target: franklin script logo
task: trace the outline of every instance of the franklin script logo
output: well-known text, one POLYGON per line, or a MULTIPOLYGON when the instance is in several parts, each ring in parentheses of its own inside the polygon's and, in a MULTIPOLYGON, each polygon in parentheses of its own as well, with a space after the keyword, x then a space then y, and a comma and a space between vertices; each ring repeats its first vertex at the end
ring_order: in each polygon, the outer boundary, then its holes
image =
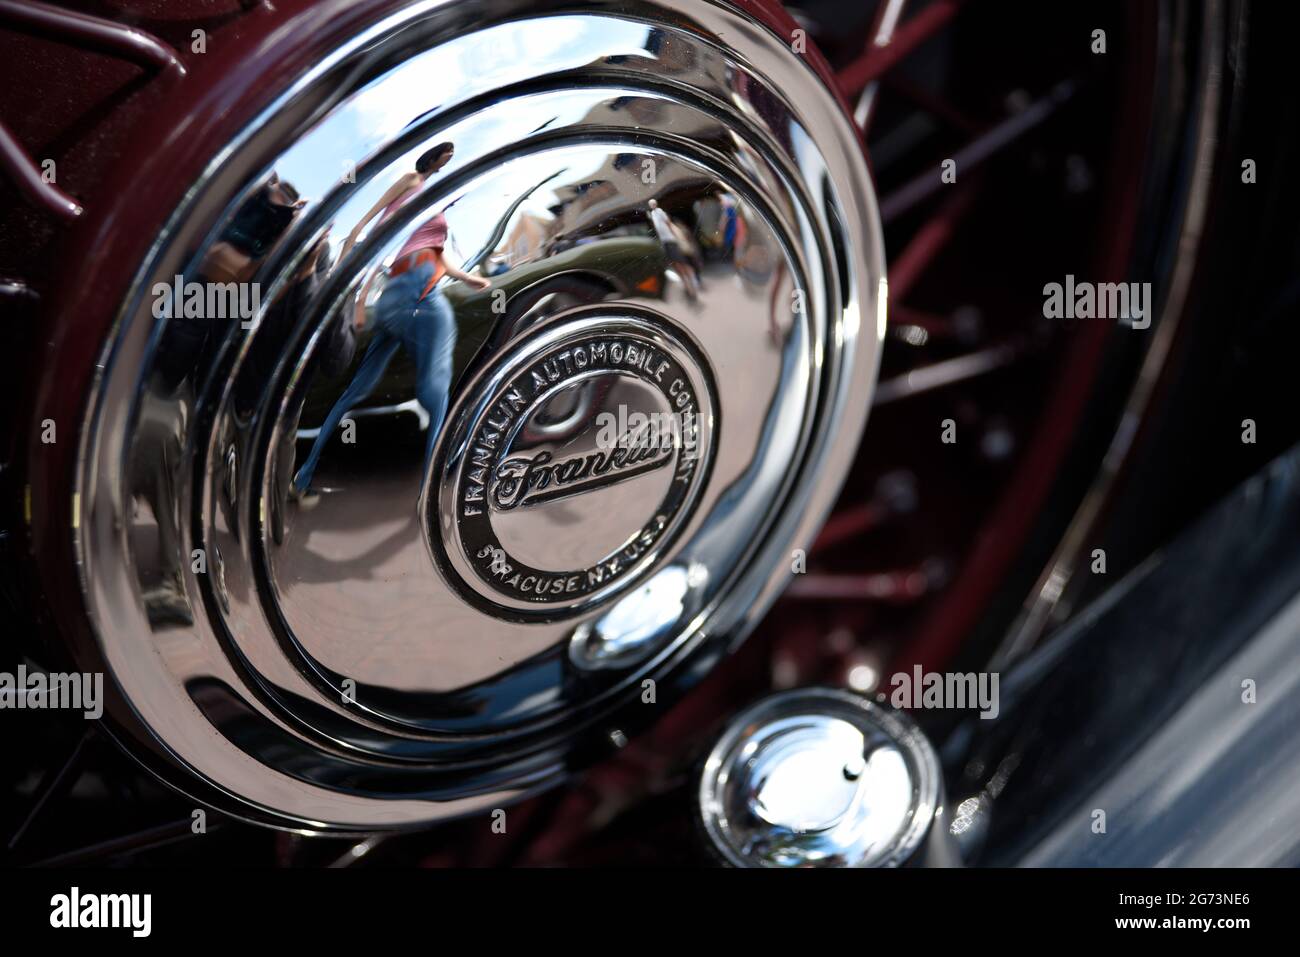
POLYGON ((496 378, 492 392, 465 428, 463 458, 450 473, 448 510, 454 513, 452 545, 473 573, 465 580, 479 596, 520 609, 570 605, 616 584, 647 565, 647 557, 667 544, 692 509, 711 456, 717 425, 711 382, 696 351, 666 330, 641 319, 612 319, 593 324, 518 359, 496 378), (666 443, 652 424, 669 415, 681 423, 678 436, 666 443), (597 497, 601 490, 639 479, 636 489, 611 499, 597 497), (620 417, 604 414, 613 402, 630 402, 640 412, 620 417), (613 442, 608 438, 610 418, 624 427, 613 442))
POLYGON ((555 460, 550 452, 543 451, 531 456, 512 457, 501 463, 495 471, 490 493, 491 504, 498 509, 510 509, 517 506, 554 500, 618 482, 668 465, 673 457, 673 450, 660 447, 649 427, 644 427, 619 442, 614 448, 555 460))

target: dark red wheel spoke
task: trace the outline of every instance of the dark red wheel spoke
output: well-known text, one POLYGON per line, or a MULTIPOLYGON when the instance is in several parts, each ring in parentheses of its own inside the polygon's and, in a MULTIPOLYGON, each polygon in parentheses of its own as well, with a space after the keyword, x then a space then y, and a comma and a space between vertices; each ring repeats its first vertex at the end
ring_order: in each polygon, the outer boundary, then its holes
POLYGON ((868 500, 857 505, 838 511, 830 517, 810 549, 816 554, 866 534, 914 511, 919 503, 915 477, 909 470, 901 469, 881 476, 868 500))
MULTIPOLYGON (((0 23, 61 42, 106 52, 174 76, 184 76, 185 69, 174 50, 149 33, 102 18, 31 0, 0 0, 0 23)), ((73 221, 82 214, 82 205, 43 176, 41 170, 7 127, 0 123, 0 168, 31 203, 66 221, 73 221)))
POLYGON ((919 46, 942 30, 962 6, 964 0, 937 0, 897 28, 889 42, 881 46, 876 45, 874 36, 862 54, 838 73, 836 78, 843 92, 852 100, 869 84, 877 80, 919 46))
POLYGON ((891 302, 903 302, 914 285, 924 272, 950 242, 958 226, 970 210, 975 195, 969 188, 961 188, 920 228, 900 253, 889 264, 889 291, 891 302))
MULTIPOLYGON (((977 169, 989 159, 1040 126, 1072 99, 1078 89, 1078 84, 1072 79, 1061 82, 1045 96, 1031 103, 1028 107, 989 129, 952 155, 959 179, 977 169)), ((938 166, 917 176, 881 200, 881 217, 883 222, 888 225, 945 187, 938 166)))
POLYGON ((920 394, 971 380, 1006 367, 1024 356, 1031 348, 1025 340, 1017 339, 951 359, 921 366, 879 383, 873 401, 873 406, 878 407, 920 394))
POLYGON ((927 563, 910 569, 878 573, 860 574, 823 574, 811 572, 794 578, 786 593, 787 597, 800 600, 864 600, 907 605, 924 597, 939 584, 939 577, 927 563))
POLYGON ((0 122, 0 168, 31 203, 62 219, 73 221, 82 213, 82 207, 77 201, 53 183, 44 179, 37 164, 4 124, 0 122))
POLYGON ((915 309, 901 303, 892 303, 889 310, 888 323, 891 338, 913 347, 921 347, 937 343, 967 345, 976 345, 982 337, 983 325, 978 310, 957 311, 950 315, 942 315, 915 309))
MULTIPOLYGON (((129 854, 134 854, 202 836, 193 830, 192 818, 186 818, 132 833, 40 860, 35 866, 48 867, 78 866, 108 861, 129 854)), ((210 823, 205 833, 210 834, 220 823, 210 823)))
POLYGON ((897 73, 891 73, 882 79, 881 83, 890 93, 894 93, 953 129, 972 137, 977 136, 983 128, 982 124, 972 117, 963 112, 942 96, 924 88, 897 73))
MULTIPOLYGON (((878 9, 871 31, 868 52, 885 48, 890 44, 907 5, 908 0, 883 0, 878 9)), ((875 106, 879 83, 873 82, 866 85, 861 94, 854 112, 854 117, 865 139, 875 113, 875 106)))
POLYGON ((94 728, 89 726, 77 739, 64 761, 48 770, 37 786, 34 798, 24 819, 11 836, 6 848, 13 851, 40 815, 50 803, 68 791, 80 775, 88 744, 94 728))
POLYGON ((172 48, 147 32, 106 19, 31 0, 0 0, 0 21, 58 41, 96 49, 166 72, 183 75, 185 71, 180 59, 172 48))
POLYGON ((812 549, 814 553, 842 544, 879 527, 888 515, 872 500, 865 503, 838 511, 830 517, 815 541, 812 549))

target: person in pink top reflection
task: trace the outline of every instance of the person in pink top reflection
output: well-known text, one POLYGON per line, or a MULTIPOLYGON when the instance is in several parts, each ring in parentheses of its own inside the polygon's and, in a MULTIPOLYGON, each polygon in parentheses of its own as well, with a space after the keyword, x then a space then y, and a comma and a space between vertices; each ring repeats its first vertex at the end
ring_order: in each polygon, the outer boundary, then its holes
MULTIPOLYGON (((490 280, 463 272, 443 257, 449 229, 441 211, 420 225, 399 251, 387 271, 387 282, 375 309, 375 334, 352 380, 327 415, 310 452, 294 479, 292 494, 305 505, 314 501, 310 485, 324 448, 342 419, 376 388, 399 346, 404 347, 417 366, 416 397, 429 416, 425 461, 426 467, 448 407, 456 332, 453 310, 437 283, 446 275, 480 290, 490 287, 490 280)), ((348 235, 342 253, 349 251, 365 228, 378 215, 383 222, 420 191, 427 179, 445 166, 454 153, 453 143, 443 142, 419 156, 414 172, 403 175, 387 190, 348 235)), ((359 331, 365 324, 365 299, 374 280, 373 274, 357 298, 353 321, 359 331)))

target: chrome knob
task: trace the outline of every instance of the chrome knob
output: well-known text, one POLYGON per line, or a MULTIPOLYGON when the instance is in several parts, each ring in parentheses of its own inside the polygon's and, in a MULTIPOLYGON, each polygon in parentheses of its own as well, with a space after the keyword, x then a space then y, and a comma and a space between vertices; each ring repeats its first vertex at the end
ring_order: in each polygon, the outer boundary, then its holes
POLYGON ((699 788, 699 812, 712 847, 729 865, 741 867, 897 867, 918 858, 936 828, 941 832, 942 787, 937 755, 919 728, 903 714, 883 709, 856 695, 829 689, 802 689, 765 698, 734 718, 707 758, 699 788))

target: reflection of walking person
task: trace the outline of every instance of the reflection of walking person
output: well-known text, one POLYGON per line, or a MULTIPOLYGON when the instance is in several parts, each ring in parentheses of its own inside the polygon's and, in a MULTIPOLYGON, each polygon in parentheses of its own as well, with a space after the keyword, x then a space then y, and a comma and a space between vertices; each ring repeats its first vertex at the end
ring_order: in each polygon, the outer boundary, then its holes
POLYGON ((659 206, 656 200, 650 199, 647 204, 651 223, 656 235, 664 249, 667 260, 682 280, 688 296, 692 301, 697 298, 700 286, 696 270, 688 253, 684 248, 676 227, 668 213, 659 206))
MULTIPOLYGON (((443 253, 449 230, 442 212, 423 223, 401 248, 388 270, 388 280, 376 306, 374 336, 350 384, 330 410, 308 456, 293 482, 294 493, 300 498, 308 490, 324 447, 343 418, 376 388, 399 346, 404 347, 417 366, 416 397, 429 416, 425 461, 426 465, 448 408, 452 371, 452 355, 456 337, 453 311, 443 292, 435 286, 446 274, 477 289, 488 289, 491 281, 465 273, 446 262, 443 253)), ((380 213, 385 220, 418 191, 429 176, 443 168, 453 155, 453 143, 441 143, 419 157, 415 172, 406 174, 390 187, 353 230, 343 248, 346 254, 368 223, 380 213)), ((354 322, 358 329, 365 323, 365 300, 374 277, 366 282, 357 300, 354 322)))

